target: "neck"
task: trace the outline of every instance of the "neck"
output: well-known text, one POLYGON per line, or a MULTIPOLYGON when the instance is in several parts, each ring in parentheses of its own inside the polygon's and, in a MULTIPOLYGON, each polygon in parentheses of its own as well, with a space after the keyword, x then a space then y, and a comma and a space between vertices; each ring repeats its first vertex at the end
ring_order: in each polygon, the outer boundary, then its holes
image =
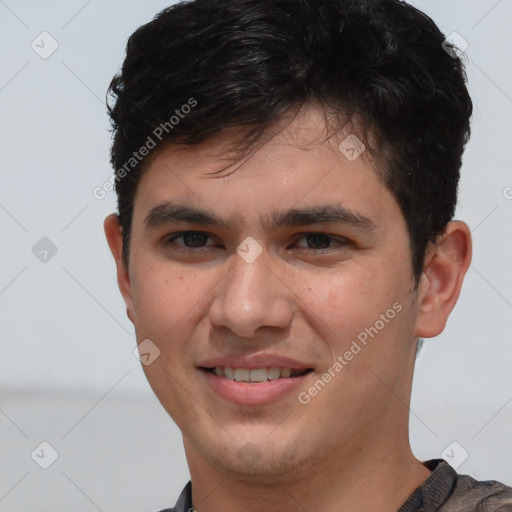
POLYGON ((298 510, 311 510, 357 512, 372 510, 395 512, 404 503, 411 493, 425 481, 431 472, 414 457, 408 444, 401 448, 389 442, 389 438, 383 437, 387 441, 380 447, 372 446, 370 450, 363 446, 350 456, 337 451, 332 457, 294 477, 285 479, 283 475, 273 475, 271 481, 261 479, 257 476, 236 474, 211 466, 203 459, 190 452, 194 449, 185 442, 192 483, 192 500, 194 508, 201 512, 254 512, 264 510, 271 512, 294 512, 298 510))

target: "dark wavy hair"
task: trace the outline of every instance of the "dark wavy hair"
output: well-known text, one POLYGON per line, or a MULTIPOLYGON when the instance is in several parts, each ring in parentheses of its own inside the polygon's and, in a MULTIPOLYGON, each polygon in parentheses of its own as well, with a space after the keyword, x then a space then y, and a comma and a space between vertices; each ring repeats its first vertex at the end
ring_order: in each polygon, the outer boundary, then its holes
POLYGON ((361 119, 363 140, 376 156, 379 162, 379 175, 397 200, 408 226, 414 276, 418 285, 428 243, 437 239, 455 213, 462 154, 470 133, 470 120, 473 106, 467 90, 464 64, 450 48, 442 32, 427 15, 401 0, 192 0, 177 3, 158 13, 153 20, 137 29, 128 40, 122 71, 113 78, 107 94, 115 101, 106 101, 113 129, 111 162, 115 170, 125 166, 125 171, 115 184, 118 201, 118 213, 123 234, 123 258, 128 265, 131 222, 134 197, 147 157, 126 173, 126 164, 161 124, 168 122, 158 144, 199 144, 225 129, 234 128, 239 136, 233 139, 233 149, 244 155, 256 147, 268 130, 290 112, 298 112, 303 106, 314 105, 322 108, 338 129, 352 119, 361 119), (169 121, 175 111, 192 99, 196 106, 171 127, 169 121))

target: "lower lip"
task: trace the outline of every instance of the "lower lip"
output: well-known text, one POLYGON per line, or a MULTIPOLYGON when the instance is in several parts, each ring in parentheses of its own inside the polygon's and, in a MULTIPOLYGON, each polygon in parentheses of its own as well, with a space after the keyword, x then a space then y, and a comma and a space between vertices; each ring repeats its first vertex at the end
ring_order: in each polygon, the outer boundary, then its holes
POLYGON ((207 371, 201 370, 210 386, 220 395, 224 398, 233 403, 241 405, 265 405, 273 402, 284 396, 301 385, 311 372, 305 374, 300 376, 287 378, 280 378, 263 382, 248 383, 244 382, 239 382, 222 377, 216 375, 207 371))

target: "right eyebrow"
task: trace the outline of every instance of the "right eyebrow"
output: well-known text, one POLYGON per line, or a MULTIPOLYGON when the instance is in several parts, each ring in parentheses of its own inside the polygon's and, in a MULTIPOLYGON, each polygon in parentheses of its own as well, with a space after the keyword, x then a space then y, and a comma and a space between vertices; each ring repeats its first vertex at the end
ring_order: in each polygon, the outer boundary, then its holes
POLYGON ((177 223, 181 222, 201 225, 222 227, 228 230, 232 229, 228 223, 214 213, 188 206, 169 202, 164 202, 152 208, 147 215, 144 221, 145 229, 150 230, 166 224, 177 223))

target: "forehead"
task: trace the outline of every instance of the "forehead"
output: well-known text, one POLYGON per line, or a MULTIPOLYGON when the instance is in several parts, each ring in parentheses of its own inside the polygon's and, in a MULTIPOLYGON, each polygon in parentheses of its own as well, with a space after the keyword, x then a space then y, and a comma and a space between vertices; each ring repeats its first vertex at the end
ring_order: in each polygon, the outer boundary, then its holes
MULTIPOLYGON (((328 116, 320 107, 309 106, 294 115, 288 113, 272 124, 244 154, 247 128, 237 126, 224 128, 200 144, 192 146, 184 145, 167 146, 167 155, 174 152, 184 166, 190 160, 195 167, 199 162, 206 175, 225 176, 241 167, 257 153, 260 158, 271 154, 274 159, 278 154, 283 158, 298 152, 308 153, 314 151, 319 152, 332 151, 336 157, 343 155, 350 161, 356 160, 361 152, 362 159, 376 170, 376 163, 370 153, 362 142, 364 127, 362 121, 356 118, 343 122, 341 114, 339 120, 334 121, 333 115, 328 116)), ((372 135, 368 132, 367 136, 372 140, 372 135)))
POLYGON ((379 177, 378 167, 350 123, 334 134, 329 134, 323 114, 314 108, 303 112, 291 121, 269 130, 260 146, 243 158, 232 151, 233 132, 220 132, 206 142, 192 146, 169 145, 156 150, 142 176, 136 196, 136 202, 146 213, 160 204, 178 198, 181 204, 186 203, 214 211, 224 211, 239 226, 255 212, 265 213, 266 225, 278 222, 276 215, 280 207, 317 207, 323 204, 339 204, 372 223, 372 217, 381 215, 383 208, 397 208, 396 202, 379 177))

